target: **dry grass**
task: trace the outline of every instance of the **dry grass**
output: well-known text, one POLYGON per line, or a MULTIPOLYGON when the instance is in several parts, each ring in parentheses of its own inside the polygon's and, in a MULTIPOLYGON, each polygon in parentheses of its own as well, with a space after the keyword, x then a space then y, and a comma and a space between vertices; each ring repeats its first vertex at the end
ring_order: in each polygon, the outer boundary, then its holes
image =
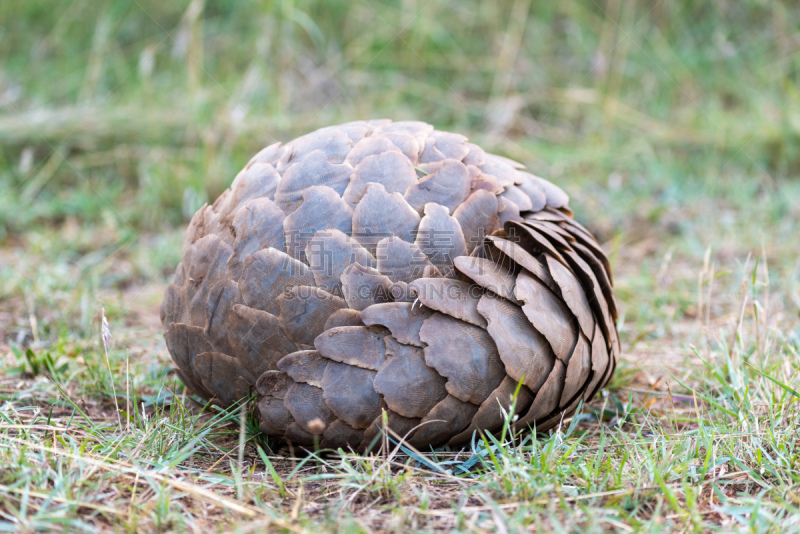
MULTIPOLYGON (((78 297, 75 290, 48 294, 54 308, 38 303, 34 316, 25 313, 24 298, 3 300, 2 331, 27 331, 28 356, 17 345, 5 355, 0 391, 6 402, 0 411, 2 521, 23 529, 110 530, 336 530, 511 530, 534 527, 573 530, 685 529, 776 530, 796 528, 798 393, 796 375, 800 344, 797 317, 798 265, 784 249, 765 250, 756 258, 735 250, 694 258, 658 257, 664 250, 644 236, 627 243, 635 228, 619 235, 612 256, 625 319, 621 323, 623 360, 609 389, 551 434, 479 441, 466 451, 417 452, 392 446, 382 455, 363 457, 343 452, 272 449, 246 411, 221 412, 196 405, 185 397, 179 383, 167 373, 169 362, 157 324, 160 285, 133 283, 116 293, 103 290, 94 298, 106 304, 113 333, 109 376, 99 339, 98 311, 93 308, 85 335, 75 324, 54 341, 33 341, 33 324, 70 323, 77 318, 61 316, 62 303, 78 297), (114 381, 124 422, 116 422, 110 375, 114 381)), ((37 257, 27 246, 23 262, 44 263, 48 250, 64 237, 55 234, 37 257)), ((124 271, 135 251, 131 249, 108 261, 108 272, 124 271)), ((22 265, 14 270, 34 288, 48 272, 33 273, 22 265)), ((62 274, 68 281, 74 274, 67 268, 62 274)))
POLYGON ((780 2, 558 2, 356 2, 176 3, 139 0, 55 4, 37 1, 0 3, 0 272, 0 529, 28 531, 520 531, 800 531, 800 451, 797 440, 800 354, 800 181, 797 13, 780 2), (382 455, 363 457, 340 451, 284 450, 265 440, 247 410, 220 411, 191 402, 170 370, 157 315, 162 291, 178 260, 186 217, 221 191, 253 152, 275 138, 286 139, 327 123, 377 116, 423 118, 525 162, 567 189, 578 217, 598 235, 611 257, 620 309, 623 359, 608 389, 551 433, 480 440, 464 451, 414 451, 390 446, 382 455), (100 341, 100 309, 109 317, 112 337, 107 359, 100 341))

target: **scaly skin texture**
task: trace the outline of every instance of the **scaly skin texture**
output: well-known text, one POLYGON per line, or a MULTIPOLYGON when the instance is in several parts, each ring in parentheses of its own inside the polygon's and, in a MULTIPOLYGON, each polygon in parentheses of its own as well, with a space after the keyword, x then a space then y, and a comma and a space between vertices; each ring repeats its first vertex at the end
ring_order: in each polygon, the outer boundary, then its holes
POLYGON ((269 436, 296 444, 368 450, 375 445, 385 418, 390 429, 417 447, 465 444, 476 431, 495 432, 503 425, 504 411, 515 410, 518 428, 548 429, 607 384, 620 353, 609 263, 593 236, 572 219, 567 195, 558 187, 525 171, 521 164, 485 152, 461 135, 436 131, 426 123, 377 120, 327 127, 287 143, 270 145, 253 158, 212 206, 203 206, 192 219, 183 246, 184 256, 161 307, 166 340, 181 379, 192 392, 225 407, 256 390, 261 429, 269 436))

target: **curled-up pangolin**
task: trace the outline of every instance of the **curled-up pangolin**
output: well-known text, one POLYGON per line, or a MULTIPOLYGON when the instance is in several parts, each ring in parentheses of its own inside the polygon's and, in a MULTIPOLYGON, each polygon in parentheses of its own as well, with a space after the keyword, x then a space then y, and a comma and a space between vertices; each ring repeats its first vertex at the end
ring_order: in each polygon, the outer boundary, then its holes
POLYGON ((573 219, 566 194, 558 187, 523 170, 523 165, 485 152, 459 135, 436 131, 426 123, 377 120, 333 126, 258 152, 214 204, 200 209, 189 224, 174 282, 167 290, 161 312, 168 347, 184 385, 195 394, 225 407, 254 392, 262 430, 272 438, 298 444, 366 450, 376 445, 383 423, 416 447, 463 445, 477 432, 496 432, 511 409, 517 414, 517 427, 551 428, 609 381, 620 353, 609 263, 595 239, 573 219))

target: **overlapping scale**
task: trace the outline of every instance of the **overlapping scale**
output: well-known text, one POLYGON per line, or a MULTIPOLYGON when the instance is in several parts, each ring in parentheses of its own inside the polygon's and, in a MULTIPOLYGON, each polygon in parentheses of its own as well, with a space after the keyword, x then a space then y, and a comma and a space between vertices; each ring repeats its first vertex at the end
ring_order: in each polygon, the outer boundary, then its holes
POLYGON ((160 309, 166 340, 180 377, 192 393, 226 407, 256 391, 256 408, 264 434, 299 445, 369 451, 404 438, 414 447, 463 446, 479 433, 500 431, 508 417, 514 431, 531 427, 541 431, 559 424, 583 401, 588 400, 609 381, 620 353, 609 260, 590 232, 571 217, 567 194, 557 186, 524 170, 520 163, 484 151, 461 135, 437 131, 423 122, 359 121, 322 129, 284 144, 276 143, 259 152, 234 179, 231 188, 192 217, 183 246, 184 256, 160 309))
POLYGON ((352 227, 353 237, 374 255, 379 240, 395 236, 406 242, 412 242, 421 218, 417 212, 409 205, 400 193, 388 193, 382 184, 372 183, 366 187, 366 192, 353 210, 352 221, 352 227))

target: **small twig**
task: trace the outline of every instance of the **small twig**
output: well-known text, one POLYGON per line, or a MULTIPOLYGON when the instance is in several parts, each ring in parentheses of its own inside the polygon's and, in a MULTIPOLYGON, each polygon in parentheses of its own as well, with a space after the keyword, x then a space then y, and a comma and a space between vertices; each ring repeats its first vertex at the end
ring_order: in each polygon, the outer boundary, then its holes
POLYGON ((111 334, 110 327, 104 312, 104 306, 101 310, 101 334, 107 366, 111 383, 112 392, 118 420, 119 427, 122 428, 121 421, 120 412, 115 389, 115 383, 110 365, 109 351, 108 350, 110 344, 111 334))
POLYGON ((250 505, 241 504, 233 500, 196 485, 178 480, 150 471, 145 471, 138 467, 112 459, 102 461, 86 454, 81 455, 72 453, 66 450, 51 448, 39 443, 19 439, 7 435, 4 441, 18 443, 32 449, 36 449, 65 457, 97 467, 103 470, 130 477, 135 479, 139 475, 171 486, 179 491, 183 491, 197 498, 223 507, 229 510, 252 518, 257 517, 262 517, 268 520, 277 527, 295 532, 300 531, 288 522, 269 518, 266 511, 250 505))

